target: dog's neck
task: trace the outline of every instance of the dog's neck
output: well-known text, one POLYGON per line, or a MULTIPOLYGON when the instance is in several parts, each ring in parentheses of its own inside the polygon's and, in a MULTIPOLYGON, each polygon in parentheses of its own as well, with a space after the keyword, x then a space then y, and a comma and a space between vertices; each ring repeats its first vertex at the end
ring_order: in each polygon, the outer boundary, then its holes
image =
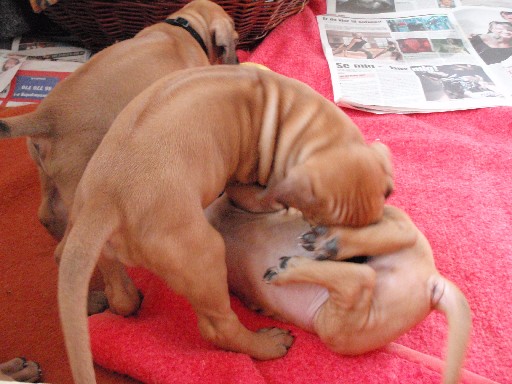
POLYGON ((206 45, 204 41, 196 30, 191 26, 189 21, 182 17, 176 17, 178 18, 167 19, 163 21, 173 26, 177 26, 182 28, 189 32, 192 37, 197 41, 202 48, 206 55, 208 56, 208 51, 206 45))

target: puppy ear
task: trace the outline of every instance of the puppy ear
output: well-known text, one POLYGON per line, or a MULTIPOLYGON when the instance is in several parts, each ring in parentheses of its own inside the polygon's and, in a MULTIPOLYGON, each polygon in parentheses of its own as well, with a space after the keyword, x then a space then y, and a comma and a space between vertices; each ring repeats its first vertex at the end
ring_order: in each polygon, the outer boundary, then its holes
POLYGON ((392 157, 390 149, 384 144, 379 141, 375 141, 377 142, 372 143, 371 147, 377 152, 381 159, 381 163, 385 173, 387 176, 387 183, 385 196, 386 198, 391 194, 394 189, 393 172, 392 161, 392 157))
POLYGON ((213 45, 217 51, 217 57, 221 58, 223 64, 238 64, 239 62, 236 53, 236 46, 238 38, 238 34, 235 30, 231 20, 224 19, 220 20, 216 20, 212 23, 211 30, 212 41, 213 45))
POLYGON ((371 147, 378 153, 382 156, 383 160, 383 164, 384 168, 387 173, 392 174, 392 158, 390 149, 386 145, 379 141, 375 141, 375 142, 371 144, 371 147))

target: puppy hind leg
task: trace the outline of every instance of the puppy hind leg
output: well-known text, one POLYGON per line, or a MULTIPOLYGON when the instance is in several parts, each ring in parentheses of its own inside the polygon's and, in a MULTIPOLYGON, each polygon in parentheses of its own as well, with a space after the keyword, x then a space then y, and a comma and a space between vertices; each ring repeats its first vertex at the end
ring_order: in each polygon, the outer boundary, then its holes
MULTIPOLYGON (((142 297, 140 293, 127 273, 123 264, 112 255, 108 255, 114 251, 105 248, 106 255, 102 255, 98 262, 98 268, 102 274, 105 286, 105 293, 109 309, 114 313, 123 316, 128 316, 134 314, 139 308, 141 303, 142 297)), ((95 309, 90 307, 94 302, 91 300, 96 299, 100 302, 94 304, 101 305, 103 299, 100 295, 96 297, 90 291, 89 296, 89 312, 95 309)))
POLYGON ((186 297, 191 304, 198 318, 198 326, 202 336, 220 348, 236 352, 246 353, 256 359, 265 360, 284 356, 293 342, 293 337, 288 331, 275 328, 252 332, 242 325, 238 318, 231 308, 227 280, 227 269, 225 259, 225 248, 223 238, 205 221, 200 224, 196 221, 193 228, 185 229, 181 228, 166 239, 160 239, 158 246, 163 253, 157 253, 155 247, 151 254, 157 256, 151 260, 153 271, 161 276, 175 292, 186 297), (170 249, 174 255, 169 255, 170 249))

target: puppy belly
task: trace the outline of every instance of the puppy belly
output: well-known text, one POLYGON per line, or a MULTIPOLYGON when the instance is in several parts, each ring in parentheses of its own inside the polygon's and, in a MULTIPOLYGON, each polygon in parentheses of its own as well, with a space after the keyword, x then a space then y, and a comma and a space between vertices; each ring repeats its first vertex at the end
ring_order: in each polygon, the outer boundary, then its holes
MULTIPOLYGON (((306 255, 304 251, 297 248, 294 253, 284 252, 280 242, 272 242, 275 248, 263 247, 246 248, 237 243, 233 243, 228 240, 226 244, 228 272, 228 279, 230 290, 242 300, 249 308, 259 311, 268 316, 294 324, 306 330, 313 332, 313 322, 316 312, 328 297, 328 290, 318 285, 299 283, 280 286, 270 284, 263 282, 263 275, 268 268, 279 264, 279 258, 288 255, 306 255)), ((296 237, 289 237, 287 241, 294 241, 296 237)), ((284 249, 285 252, 292 249, 284 249)))
POLYGON ((307 284, 291 284, 284 286, 274 286, 263 281, 263 276, 267 269, 279 265, 279 258, 285 256, 298 256, 313 257, 299 244, 298 237, 311 227, 296 215, 283 212, 268 214, 250 214, 234 207, 230 204, 227 198, 223 196, 211 205, 205 212, 210 222, 223 236, 226 248, 226 260, 228 271, 228 281, 230 290, 236 295, 250 308, 254 310, 259 310, 266 315, 294 324, 308 331, 313 331, 313 319, 318 309, 328 298, 327 290, 317 285, 307 284))
POLYGON ((314 332, 313 324, 315 315, 319 308, 324 304, 328 297, 328 291, 324 288, 316 285, 308 284, 292 284, 285 286, 273 286, 259 281, 258 288, 260 292, 259 299, 264 314, 280 320, 294 324, 307 331, 314 332))

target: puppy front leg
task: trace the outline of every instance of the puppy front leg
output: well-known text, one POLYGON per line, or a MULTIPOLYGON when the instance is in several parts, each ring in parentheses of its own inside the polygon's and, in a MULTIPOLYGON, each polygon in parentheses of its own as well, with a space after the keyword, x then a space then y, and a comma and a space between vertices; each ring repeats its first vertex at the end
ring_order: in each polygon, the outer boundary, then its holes
POLYGON ((302 246, 309 251, 313 251, 317 259, 343 260, 357 256, 379 256, 413 246, 417 239, 418 230, 405 212, 393 206, 385 206, 383 218, 377 223, 358 228, 336 226, 328 227, 316 227, 300 236, 300 241, 302 246))
POLYGON ((267 269, 263 277, 264 281, 276 285, 283 285, 293 283, 307 283, 320 285, 327 288, 332 298, 338 302, 339 306, 347 309, 355 305, 360 302, 363 296, 369 297, 374 286, 376 275, 374 270, 366 264, 360 264, 345 262, 341 262, 326 260, 320 261, 301 256, 286 256, 279 259, 279 265, 267 269))
POLYGON ((314 319, 314 329, 321 339, 333 350, 340 353, 351 354, 355 350, 353 337, 367 326, 376 279, 376 272, 368 265, 326 260, 322 261, 314 260, 301 256, 281 257, 279 265, 268 269, 264 275, 264 281, 276 285, 284 285, 292 283, 304 283, 315 284, 325 287, 329 293, 327 301, 319 307, 314 319))
POLYGON ((190 219, 190 225, 181 224, 169 233, 162 233, 155 237, 159 240, 151 244, 146 242, 145 246, 152 247, 147 249, 147 254, 151 255, 150 265, 153 272, 159 274, 177 294, 184 296, 188 299, 198 317, 198 327, 203 338, 224 349, 248 354, 256 359, 265 360, 284 356, 293 341, 293 337, 288 331, 276 328, 259 330, 259 332, 252 332, 242 325, 238 318, 231 308, 227 279, 227 268, 225 258, 225 248, 222 236, 202 217, 190 219))

